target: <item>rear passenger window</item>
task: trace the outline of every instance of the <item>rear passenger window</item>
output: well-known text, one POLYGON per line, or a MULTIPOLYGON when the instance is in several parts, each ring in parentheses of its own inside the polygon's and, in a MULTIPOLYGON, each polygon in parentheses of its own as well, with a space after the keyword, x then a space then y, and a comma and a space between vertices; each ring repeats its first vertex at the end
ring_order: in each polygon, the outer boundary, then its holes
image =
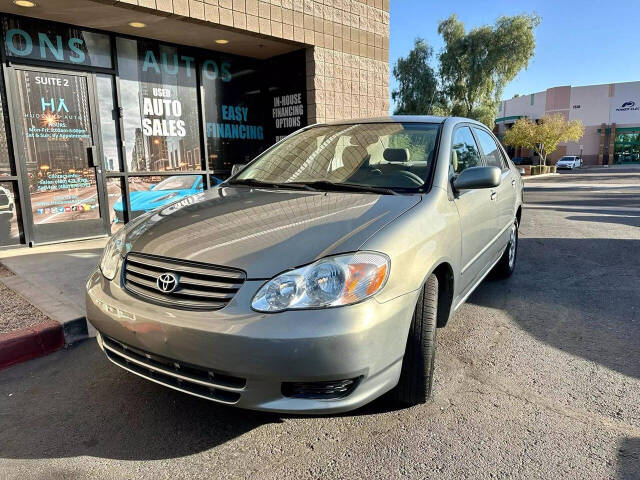
POLYGON ((482 129, 474 128, 474 132, 479 143, 483 154, 483 160, 487 166, 494 166, 498 167, 502 170, 506 168, 506 167, 498 146, 492 136, 482 129))
POLYGON ((454 173, 457 174, 461 172, 465 169, 471 167, 479 166, 481 163, 480 155, 475 141, 469 127, 463 127, 458 129, 454 132, 451 153, 451 163, 454 173))

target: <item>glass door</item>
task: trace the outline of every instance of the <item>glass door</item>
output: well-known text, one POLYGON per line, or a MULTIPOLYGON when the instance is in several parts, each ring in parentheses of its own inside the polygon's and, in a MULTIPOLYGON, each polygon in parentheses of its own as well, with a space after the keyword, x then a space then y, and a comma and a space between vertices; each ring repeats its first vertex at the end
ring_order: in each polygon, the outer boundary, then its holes
POLYGON ((34 243, 39 243, 105 235, 108 231, 108 224, 101 161, 101 146, 99 140, 94 77, 91 73, 73 72, 37 67, 13 66, 11 70, 13 120, 16 142, 16 159, 21 171, 25 194, 25 210, 24 215, 34 243))

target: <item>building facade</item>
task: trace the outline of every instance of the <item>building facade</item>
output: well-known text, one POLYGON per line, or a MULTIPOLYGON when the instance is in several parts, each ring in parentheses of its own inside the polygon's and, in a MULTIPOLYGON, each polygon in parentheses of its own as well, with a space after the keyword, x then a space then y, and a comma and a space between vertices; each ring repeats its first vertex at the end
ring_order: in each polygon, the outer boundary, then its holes
POLYGON ((234 163, 244 163, 296 129, 312 123, 351 118, 387 115, 389 107, 389 0, 13 0, 0 5, 2 74, 0 81, 2 120, 0 124, 0 246, 35 244, 106 235, 147 210, 216 185, 229 174, 234 163))
MULTIPOLYGON (((570 120, 581 120, 586 130, 581 140, 560 145, 557 151, 549 157, 553 161, 564 155, 582 155, 585 165, 595 165, 629 163, 640 163, 640 82, 627 82, 577 87, 565 86, 550 88, 544 91, 503 101, 499 105, 499 116, 496 120, 497 133, 501 136, 518 118, 527 117, 537 121, 546 114, 560 113, 570 120)), ((531 152, 518 150, 511 153, 518 156, 530 156, 531 152)))

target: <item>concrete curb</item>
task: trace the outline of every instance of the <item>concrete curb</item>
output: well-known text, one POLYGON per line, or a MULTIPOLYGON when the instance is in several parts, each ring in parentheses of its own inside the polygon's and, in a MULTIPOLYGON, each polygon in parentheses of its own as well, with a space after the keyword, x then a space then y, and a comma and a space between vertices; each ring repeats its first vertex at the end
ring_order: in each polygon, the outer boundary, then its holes
POLYGON ((54 352, 64 347, 88 338, 88 329, 86 319, 78 311, 27 280, 16 274, 14 276, 0 278, 0 282, 18 294, 50 318, 50 321, 4 334, 0 334, 0 369, 54 352))
POLYGON ((36 325, 12 332, 0 335, 0 369, 6 368, 12 365, 43 356, 63 348, 65 344, 65 337, 62 325, 58 322, 51 320, 51 321, 36 325))
POLYGON ((533 175, 525 176, 521 177, 523 181, 530 181, 534 179, 541 178, 543 178, 555 176, 559 176, 561 174, 555 173, 548 173, 546 174, 533 175))

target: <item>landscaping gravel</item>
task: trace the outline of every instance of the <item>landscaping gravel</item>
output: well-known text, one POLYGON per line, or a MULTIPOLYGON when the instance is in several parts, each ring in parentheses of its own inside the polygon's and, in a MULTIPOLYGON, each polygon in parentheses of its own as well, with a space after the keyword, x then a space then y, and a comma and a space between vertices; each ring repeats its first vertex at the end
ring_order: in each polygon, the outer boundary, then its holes
MULTIPOLYGON (((9 288, 0 281, 0 335, 48 321, 50 321, 49 317, 33 306, 24 298, 9 288)), ((0 265, 0 278, 5 278, 14 275, 11 271, 0 265)))

